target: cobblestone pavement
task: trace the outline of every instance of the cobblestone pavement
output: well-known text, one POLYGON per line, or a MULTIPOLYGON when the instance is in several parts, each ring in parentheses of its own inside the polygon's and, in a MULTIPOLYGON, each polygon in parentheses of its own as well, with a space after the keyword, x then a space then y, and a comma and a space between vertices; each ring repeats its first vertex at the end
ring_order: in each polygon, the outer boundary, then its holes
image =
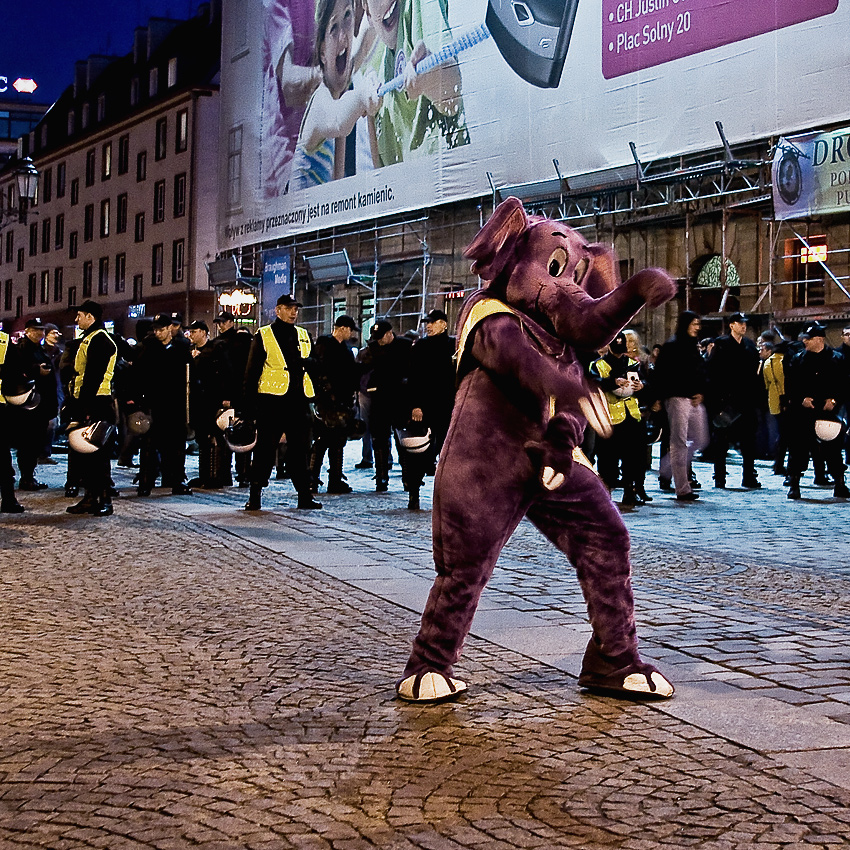
POLYGON ((259 515, 240 511, 246 491, 197 492, 194 497, 134 497, 129 470, 115 470, 123 494, 111 519, 78 518, 64 513, 61 466, 39 469, 52 489, 22 496, 30 511, 0 519, 0 843, 2 848, 458 848, 785 848, 850 846, 850 563, 846 543, 850 505, 810 487, 802 503, 788 503, 778 480, 761 471, 765 491, 706 491, 696 505, 683 505, 651 488, 653 503, 624 516, 633 538, 634 579, 643 652, 660 663, 679 689, 669 703, 638 705, 578 693, 575 681, 588 630, 573 572, 532 527, 523 524, 505 551, 476 618, 458 673, 472 685, 461 701, 437 707, 410 706, 394 700, 392 684, 403 665, 431 579, 430 511, 408 512, 396 470, 388 494, 373 494, 368 472, 349 472, 356 494, 325 497, 323 512, 297 512, 288 482, 273 483, 259 515))

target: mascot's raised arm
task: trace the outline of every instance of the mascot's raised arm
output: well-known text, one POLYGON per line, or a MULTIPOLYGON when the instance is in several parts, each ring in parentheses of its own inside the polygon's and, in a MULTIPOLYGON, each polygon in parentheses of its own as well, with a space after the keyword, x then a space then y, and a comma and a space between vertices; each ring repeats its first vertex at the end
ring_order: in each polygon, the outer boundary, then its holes
POLYGON ((466 301, 459 322, 458 355, 459 385, 451 425, 441 454, 434 485, 433 536, 436 576, 405 671, 395 689, 403 700, 431 703, 452 698, 468 687, 452 675, 482 592, 491 575, 502 548, 525 516, 565 554, 576 570, 588 610, 592 633, 582 664, 579 686, 592 690, 641 698, 672 697, 673 686, 638 654, 631 585, 628 534, 608 492, 579 448, 587 423, 604 436, 611 432, 605 400, 586 383, 573 348, 594 349, 607 345, 643 306, 655 307, 675 296, 675 285, 663 269, 647 269, 620 283, 615 253, 608 247, 587 243, 580 234, 559 222, 526 214, 519 200, 510 197, 499 206, 465 252, 475 273, 489 283, 466 301))

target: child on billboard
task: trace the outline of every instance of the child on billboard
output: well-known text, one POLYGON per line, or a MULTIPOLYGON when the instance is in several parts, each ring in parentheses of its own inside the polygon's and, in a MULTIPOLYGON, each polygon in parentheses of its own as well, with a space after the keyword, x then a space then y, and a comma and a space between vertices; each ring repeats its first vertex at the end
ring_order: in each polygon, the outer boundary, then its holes
POLYGON ((405 82, 400 90, 394 90, 385 94, 375 118, 378 153, 377 166, 393 164, 418 156, 437 153, 441 136, 449 149, 470 143, 463 112, 461 74, 457 60, 453 59, 422 74, 416 74, 415 65, 452 39, 448 21, 448 0, 366 0, 366 9, 370 27, 378 42, 372 61, 380 79, 386 82, 403 73, 405 82))
POLYGON ((354 53, 355 11, 354 0, 318 0, 316 8, 316 29, 314 62, 322 71, 322 82, 311 98, 303 117, 293 162, 291 189, 296 190, 326 183, 355 173, 355 126, 359 118, 374 116, 380 104, 377 75, 371 71, 352 80, 355 60, 354 53))

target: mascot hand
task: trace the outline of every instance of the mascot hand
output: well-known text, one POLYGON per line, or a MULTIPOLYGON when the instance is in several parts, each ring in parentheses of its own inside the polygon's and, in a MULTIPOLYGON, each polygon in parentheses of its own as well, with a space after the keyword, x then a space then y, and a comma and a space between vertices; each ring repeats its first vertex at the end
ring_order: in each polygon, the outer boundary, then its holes
POLYGON ((525 448, 534 463, 540 470, 540 479, 543 486, 548 490, 552 491, 562 486, 569 476, 573 465, 573 449, 581 442, 582 429, 576 417, 566 413, 558 413, 550 420, 542 440, 525 443, 525 448))

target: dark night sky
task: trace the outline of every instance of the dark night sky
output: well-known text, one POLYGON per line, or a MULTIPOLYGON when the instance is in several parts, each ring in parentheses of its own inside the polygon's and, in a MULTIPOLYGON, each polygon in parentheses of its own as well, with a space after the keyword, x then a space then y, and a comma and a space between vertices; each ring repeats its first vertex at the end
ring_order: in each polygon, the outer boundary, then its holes
POLYGON ((75 61, 85 59, 91 54, 124 55, 132 49, 134 29, 153 16, 183 18, 189 17, 197 11, 199 0, 5 0, 0 13, 0 76, 8 76, 10 85, 17 77, 34 78, 40 86, 28 101, 51 104, 73 80, 75 61))

